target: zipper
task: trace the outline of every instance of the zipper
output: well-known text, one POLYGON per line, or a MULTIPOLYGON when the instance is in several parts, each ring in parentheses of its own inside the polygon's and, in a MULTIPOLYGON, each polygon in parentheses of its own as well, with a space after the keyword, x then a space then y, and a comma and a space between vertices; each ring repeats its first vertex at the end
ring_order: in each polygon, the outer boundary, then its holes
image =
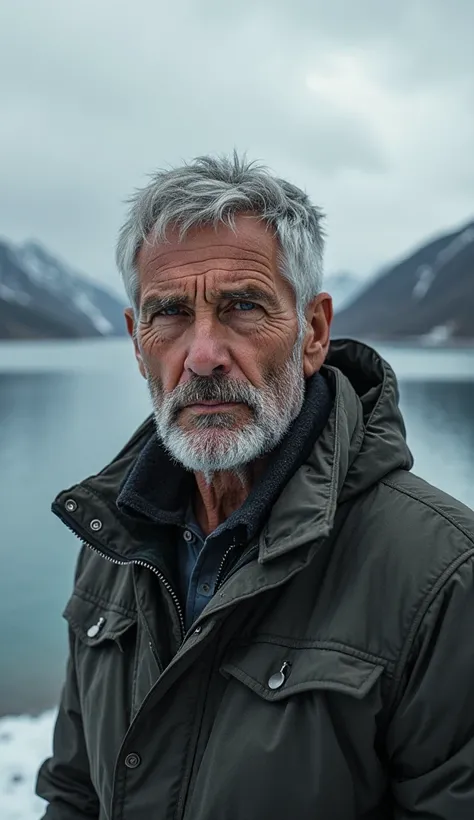
POLYGON ((254 545, 247 550, 240 558, 235 565, 230 575, 224 575, 223 571, 228 557, 236 547, 237 545, 234 540, 234 543, 230 545, 224 553, 221 560, 217 574, 214 592, 217 592, 220 587, 229 576, 232 575, 246 563, 251 554, 257 551, 258 547, 254 545))
POLYGON ((235 539, 234 541, 226 550, 223 555, 217 572, 215 584, 214 588, 214 592, 217 592, 221 583, 222 579, 223 570, 228 557, 236 547, 235 539))
POLYGON ((106 560, 114 564, 122 566, 132 564, 146 568, 155 574, 163 585, 170 596, 175 606, 179 620, 181 631, 182 642, 184 642, 186 633, 184 616, 182 608, 178 597, 171 585, 164 575, 152 564, 140 559, 121 560, 111 556, 101 548, 99 548, 84 538, 82 534, 75 529, 65 518, 62 511, 61 512, 54 510, 60 519, 71 532, 88 548, 99 555, 106 560))

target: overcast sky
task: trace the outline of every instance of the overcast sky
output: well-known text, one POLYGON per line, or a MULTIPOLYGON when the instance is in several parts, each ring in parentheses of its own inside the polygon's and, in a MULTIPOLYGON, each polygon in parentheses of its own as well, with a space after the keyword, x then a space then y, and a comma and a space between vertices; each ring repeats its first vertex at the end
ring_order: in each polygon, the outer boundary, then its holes
POLYGON ((33 236, 72 265, 110 285, 118 283, 113 260, 116 234, 124 214, 124 199, 146 180, 147 173, 208 152, 244 151, 306 189, 327 214, 326 271, 351 270, 364 276, 431 236, 474 217, 474 4, 471 0, 397 0, 235 0, 2 0, 0 7, 0 233, 16 242, 33 236))

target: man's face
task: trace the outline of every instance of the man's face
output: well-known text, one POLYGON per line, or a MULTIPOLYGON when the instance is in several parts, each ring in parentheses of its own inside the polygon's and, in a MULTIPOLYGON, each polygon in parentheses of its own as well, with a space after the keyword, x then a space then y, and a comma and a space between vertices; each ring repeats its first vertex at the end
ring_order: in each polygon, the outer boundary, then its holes
POLYGON ((169 232, 166 243, 144 243, 137 259, 140 282, 139 316, 135 325, 131 311, 126 311, 129 332, 135 331, 135 349, 141 371, 148 383, 159 435, 172 456, 189 469, 209 474, 219 470, 234 469, 257 458, 275 447, 301 409, 308 366, 300 345, 296 346, 298 331, 295 299, 291 286, 278 271, 278 245, 272 231, 256 217, 240 215, 235 220, 235 232, 225 225, 195 228, 180 243, 177 233, 169 232))

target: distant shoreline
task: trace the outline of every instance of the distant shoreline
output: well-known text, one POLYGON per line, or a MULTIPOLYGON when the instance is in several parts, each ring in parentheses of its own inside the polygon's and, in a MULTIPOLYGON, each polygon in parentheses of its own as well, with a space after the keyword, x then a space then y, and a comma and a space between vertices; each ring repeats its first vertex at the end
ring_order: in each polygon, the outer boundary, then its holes
MULTIPOLYGON (((421 351, 423 350, 436 352, 445 350, 447 351, 460 349, 474 351, 474 338, 456 339, 446 340, 441 343, 437 343, 424 337, 384 338, 379 337, 375 338, 370 338, 366 337, 357 339, 362 343, 375 348, 379 346, 387 347, 391 347, 395 349, 405 349, 421 351)), ((346 338, 351 338, 351 336, 338 335, 331 338, 335 340, 346 338)))

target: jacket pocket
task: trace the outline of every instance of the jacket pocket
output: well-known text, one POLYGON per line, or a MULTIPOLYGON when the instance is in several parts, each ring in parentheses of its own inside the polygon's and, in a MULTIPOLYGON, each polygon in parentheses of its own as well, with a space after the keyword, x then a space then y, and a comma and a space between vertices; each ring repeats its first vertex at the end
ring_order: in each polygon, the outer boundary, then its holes
POLYGON ((234 648, 224 660, 220 670, 225 677, 232 677, 242 683, 261 697, 268 701, 280 701, 299 693, 320 690, 325 690, 350 696, 357 699, 363 699, 370 691, 384 671, 384 663, 363 657, 362 653, 356 654, 348 648, 334 648, 303 641, 298 642, 298 647, 285 645, 276 642, 271 636, 268 641, 257 639, 247 645, 234 648))
POLYGON ((324 645, 314 641, 285 639, 274 635, 257 635, 250 640, 228 647, 219 667, 221 677, 218 708, 207 731, 207 744, 199 776, 194 787, 194 801, 189 808, 189 817, 261 818, 297 817, 301 820, 317 817, 346 818, 369 816, 386 787, 382 765, 376 752, 377 718, 382 705, 381 684, 384 663, 339 644, 324 645), (207 802, 199 802, 199 794, 206 794, 207 802))
POLYGON ((89 647, 103 647, 109 642, 114 642, 123 652, 123 641, 127 632, 137 625, 137 614, 122 609, 110 602, 106 602, 90 599, 75 592, 70 599, 63 613, 64 617, 75 634, 83 644, 89 647))

